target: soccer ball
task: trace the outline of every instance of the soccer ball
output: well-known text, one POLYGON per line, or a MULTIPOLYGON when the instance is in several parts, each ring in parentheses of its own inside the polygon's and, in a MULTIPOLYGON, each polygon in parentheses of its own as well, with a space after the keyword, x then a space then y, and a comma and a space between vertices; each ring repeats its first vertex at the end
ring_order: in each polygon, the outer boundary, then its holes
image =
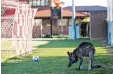
POLYGON ((33 56, 32 59, 34 62, 38 62, 39 60, 39 56, 33 56))

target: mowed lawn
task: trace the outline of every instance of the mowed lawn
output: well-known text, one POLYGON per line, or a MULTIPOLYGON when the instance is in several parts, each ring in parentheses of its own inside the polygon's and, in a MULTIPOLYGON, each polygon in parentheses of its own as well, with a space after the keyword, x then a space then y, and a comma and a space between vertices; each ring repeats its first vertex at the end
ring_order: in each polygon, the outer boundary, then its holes
POLYGON ((34 50, 33 50, 32 54, 31 54, 24 56, 16 58, 11 58, 6 60, 2 62, 1 67, 1 73, 4 74, 113 74, 113 56, 108 54, 107 53, 107 48, 102 46, 102 43, 98 41, 94 41, 84 40, 80 39, 82 40, 35 40, 32 42, 34 50), (76 70, 78 67, 79 61, 75 64, 73 64, 71 68, 69 68, 67 67, 68 63, 68 60, 67 51, 73 51, 82 41, 85 41, 92 42, 96 48, 96 52, 94 62, 95 65, 99 65, 103 66, 103 68, 90 70, 90 71, 85 70, 88 66, 88 58, 84 58, 83 67, 84 69, 80 71, 76 70), (32 56, 33 56, 36 55, 40 57, 40 58, 39 62, 33 62, 32 60, 32 56))

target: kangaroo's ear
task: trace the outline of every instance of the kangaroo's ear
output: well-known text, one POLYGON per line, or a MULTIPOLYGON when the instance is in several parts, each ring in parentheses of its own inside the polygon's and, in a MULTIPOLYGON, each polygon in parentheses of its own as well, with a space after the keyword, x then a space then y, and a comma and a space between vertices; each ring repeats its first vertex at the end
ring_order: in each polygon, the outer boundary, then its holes
POLYGON ((70 55, 70 52, 68 50, 67 54, 70 55))

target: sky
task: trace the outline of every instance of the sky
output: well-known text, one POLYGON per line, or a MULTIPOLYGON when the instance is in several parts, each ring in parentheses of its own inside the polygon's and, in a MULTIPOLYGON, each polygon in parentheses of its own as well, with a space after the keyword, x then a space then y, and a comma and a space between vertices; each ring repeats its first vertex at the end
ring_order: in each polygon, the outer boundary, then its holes
MULTIPOLYGON (((75 0, 75 6, 94 6, 95 5, 107 7, 107 0, 75 0)), ((64 2, 63 8, 65 6, 71 6, 72 4, 72 0, 60 0, 63 2, 64 2)))

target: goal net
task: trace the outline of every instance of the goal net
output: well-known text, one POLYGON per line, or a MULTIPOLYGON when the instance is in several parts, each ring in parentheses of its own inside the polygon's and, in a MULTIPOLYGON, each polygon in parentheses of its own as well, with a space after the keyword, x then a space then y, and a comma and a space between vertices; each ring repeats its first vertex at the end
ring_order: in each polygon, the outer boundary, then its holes
MULTIPOLYGON (((32 43, 31 45, 32 37, 32 31, 33 25, 34 15, 36 11, 35 9, 34 11, 33 7, 32 9, 30 5, 25 2, 20 2, 17 0, 2 0, 1 4, 2 3, 1 9, 2 7, 1 16, 1 37, 6 39, 10 39, 11 43, 12 43, 12 47, 16 48, 13 50, 13 54, 15 54, 15 56, 17 56, 27 53, 31 53, 32 51, 32 43)), ((9 52, 12 52, 12 49, 6 50, 8 49, 2 49, 3 56, 4 55, 8 54, 11 55, 12 53, 9 52)))

